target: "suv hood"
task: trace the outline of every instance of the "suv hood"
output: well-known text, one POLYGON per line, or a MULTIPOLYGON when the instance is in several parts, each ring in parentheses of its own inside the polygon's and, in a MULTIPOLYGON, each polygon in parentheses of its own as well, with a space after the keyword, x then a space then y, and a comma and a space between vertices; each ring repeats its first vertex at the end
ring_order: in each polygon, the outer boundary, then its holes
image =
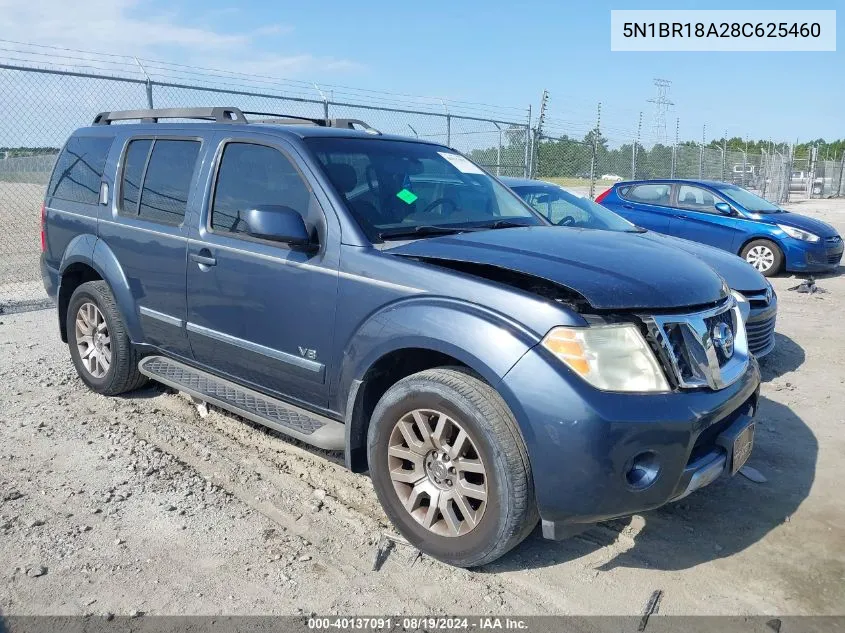
POLYGON ((427 238, 385 249, 383 253, 439 262, 458 262, 498 268, 544 279, 578 293, 595 309, 672 309, 714 303, 726 296, 726 288, 722 279, 701 259, 676 248, 668 248, 657 240, 642 239, 642 234, 561 227, 541 226, 472 232, 436 238, 427 238))
POLYGON ((649 231, 640 235, 640 239, 645 239, 673 248, 677 248, 697 257, 706 263, 714 270, 723 277, 731 289, 742 291, 764 291, 768 285, 764 277, 756 269, 741 258, 729 252, 703 244, 649 231))
POLYGON ((838 235, 836 229, 830 225, 820 220, 794 213, 788 212, 771 214, 752 214, 752 218, 772 224, 781 224, 807 231, 816 235, 822 238, 832 237, 838 235))

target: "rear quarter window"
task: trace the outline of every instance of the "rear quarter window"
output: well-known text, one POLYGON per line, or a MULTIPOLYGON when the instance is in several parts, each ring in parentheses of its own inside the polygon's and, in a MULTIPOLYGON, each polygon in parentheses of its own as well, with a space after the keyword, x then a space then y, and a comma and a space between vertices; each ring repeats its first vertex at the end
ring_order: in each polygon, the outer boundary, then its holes
POLYGON ((100 136, 74 136, 67 143, 58 158, 47 189, 48 197, 87 204, 98 204, 100 185, 105 165, 113 138, 100 136))
POLYGON ((627 187, 629 188, 620 189, 620 194, 625 198, 629 200, 646 204, 664 205, 668 205, 670 200, 671 185, 667 184, 646 184, 627 187))

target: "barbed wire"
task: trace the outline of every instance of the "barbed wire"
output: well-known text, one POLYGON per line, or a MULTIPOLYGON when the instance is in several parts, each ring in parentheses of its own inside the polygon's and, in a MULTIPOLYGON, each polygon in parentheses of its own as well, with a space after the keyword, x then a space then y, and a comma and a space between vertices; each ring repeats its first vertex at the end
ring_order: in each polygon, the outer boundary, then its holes
POLYGON ((444 114, 480 116, 503 120, 527 120, 529 108, 509 105, 493 104, 434 96, 353 87, 335 84, 316 83, 303 80, 280 78, 262 74, 198 66, 148 58, 83 50, 57 46, 27 43, 13 40, 0 39, 0 63, 30 66, 46 70, 92 71, 135 80, 145 80, 197 82, 222 88, 253 89, 280 91, 282 95, 325 101, 330 94, 333 101, 364 101, 374 105, 384 105, 389 107, 418 109, 426 107, 444 114))

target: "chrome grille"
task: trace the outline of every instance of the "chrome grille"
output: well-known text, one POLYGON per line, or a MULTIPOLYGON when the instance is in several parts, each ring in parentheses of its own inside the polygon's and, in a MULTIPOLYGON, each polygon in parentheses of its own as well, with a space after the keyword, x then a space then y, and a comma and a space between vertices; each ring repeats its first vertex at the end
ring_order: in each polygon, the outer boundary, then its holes
POLYGON ((715 390, 722 389, 739 379, 747 368, 749 360, 748 342, 745 328, 736 301, 731 297, 721 305, 713 309, 690 314, 674 315, 640 315, 648 329, 649 336, 658 349, 664 365, 681 388, 697 388, 708 387, 715 390), (729 354, 725 346, 721 347, 714 342, 714 332, 720 324, 727 326, 733 336, 733 352, 729 354))

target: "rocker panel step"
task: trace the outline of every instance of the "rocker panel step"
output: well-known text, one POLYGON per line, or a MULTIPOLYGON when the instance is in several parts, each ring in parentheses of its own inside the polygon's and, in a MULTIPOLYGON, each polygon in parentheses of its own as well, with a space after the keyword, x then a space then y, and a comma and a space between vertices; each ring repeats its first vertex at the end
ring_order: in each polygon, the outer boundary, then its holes
POLYGON ((139 371, 150 378, 196 397, 309 444, 327 450, 345 450, 345 428, 343 424, 258 392, 163 356, 148 356, 139 362, 139 371))

